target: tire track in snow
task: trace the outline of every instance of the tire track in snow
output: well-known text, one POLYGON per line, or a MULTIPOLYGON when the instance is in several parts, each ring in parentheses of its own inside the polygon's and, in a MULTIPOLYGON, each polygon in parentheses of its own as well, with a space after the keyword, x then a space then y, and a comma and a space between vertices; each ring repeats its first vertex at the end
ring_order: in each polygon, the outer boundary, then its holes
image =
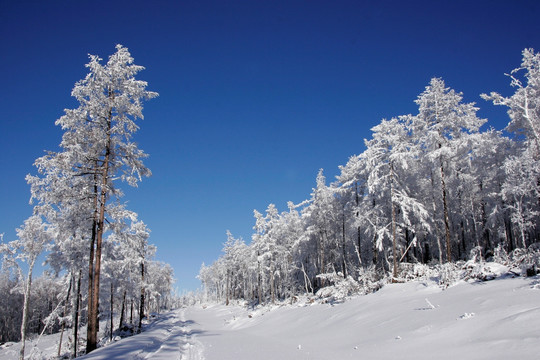
MULTIPOLYGON (((188 326, 189 322, 186 322, 185 317, 185 309, 183 309, 181 313, 181 321, 185 324, 183 328, 183 337, 184 343, 182 346, 183 351, 180 360, 204 360, 203 347, 202 343, 196 338, 196 334, 190 326, 188 326)), ((193 322, 190 323, 193 324, 193 322)))
POLYGON ((203 350, 203 346, 196 338, 196 332, 190 327, 193 322, 185 320, 185 311, 184 308, 178 316, 176 315, 169 325, 168 323, 167 333, 160 346, 157 350, 151 353, 147 354, 146 359, 169 360, 169 359, 188 360, 204 360, 203 350))

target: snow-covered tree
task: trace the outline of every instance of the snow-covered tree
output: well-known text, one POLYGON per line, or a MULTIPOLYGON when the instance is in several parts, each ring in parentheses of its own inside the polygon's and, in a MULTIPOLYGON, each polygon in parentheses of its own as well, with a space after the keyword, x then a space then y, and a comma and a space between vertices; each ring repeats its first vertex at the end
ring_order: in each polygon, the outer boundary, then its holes
MULTIPOLYGON (((311 247, 314 252, 312 260, 314 261, 317 270, 315 275, 331 272, 336 272, 336 264, 340 269, 343 262, 339 260, 342 256, 342 252, 339 251, 338 242, 340 231, 339 206, 335 194, 335 189, 326 184, 326 178, 321 168, 316 178, 316 187, 312 189, 311 199, 309 203, 302 211, 302 217, 305 219, 306 233, 312 243, 311 247)), ((317 278, 318 286, 324 286, 325 278, 317 278)))
MULTIPOLYGON (((515 69, 508 75, 511 79, 511 86, 515 88, 515 93, 509 97, 505 97, 495 92, 480 95, 486 100, 490 100, 496 105, 502 105, 508 107, 508 114, 510 118, 506 130, 515 134, 516 152, 507 158, 504 164, 505 179, 501 189, 501 195, 507 209, 511 212, 511 222, 517 227, 521 245, 526 248, 527 231, 536 228, 539 210, 538 204, 540 176, 538 172, 540 168, 540 53, 535 53, 534 49, 525 49, 522 53, 522 61, 521 66, 515 69)), ((511 231, 507 233, 511 236, 511 231)))
POLYGON ((523 50, 522 55, 523 56, 521 66, 515 69, 508 75, 511 79, 511 86, 517 89, 511 97, 504 97, 498 93, 493 92, 489 95, 485 94, 480 95, 486 100, 491 100, 496 105, 502 105, 508 107, 508 113, 510 121, 506 129, 511 132, 514 132, 520 135, 524 135, 535 149, 535 158, 538 159, 540 146, 540 53, 535 53, 533 48, 523 50), (520 80, 519 74, 523 74, 520 80))
POLYGON ((369 176, 368 168, 365 155, 355 155, 350 157, 346 165, 339 166, 340 172, 337 178, 339 189, 337 190, 343 197, 348 199, 349 204, 345 205, 349 211, 348 217, 350 226, 354 227, 354 242, 354 250, 358 262, 356 268, 360 268, 368 263, 367 257, 374 248, 371 239, 365 240, 363 235, 372 224, 369 220, 372 211, 372 207, 369 203, 373 203, 369 198, 369 193, 367 189, 367 180, 369 176))
POLYGON ((27 219, 22 227, 17 229, 17 233, 18 239, 5 244, 0 245, 0 252, 3 253, 3 262, 17 268, 22 278, 22 271, 20 262, 26 263, 27 271, 26 278, 24 282, 23 295, 24 295, 23 312, 21 324, 21 341, 22 343, 19 356, 20 360, 24 359, 25 347, 25 342, 27 334, 27 327, 29 314, 30 296, 32 285, 33 270, 38 257, 45 249, 47 245, 51 241, 53 234, 53 229, 49 228, 42 220, 41 216, 37 215, 33 215, 27 219))
MULTIPOLYGON (((413 162, 417 156, 417 145, 412 143, 406 127, 406 120, 395 118, 389 120, 382 120, 380 124, 372 128, 373 134, 372 140, 366 141, 366 151, 362 154, 366 160, 366 170, 369 174, 367 184, 369 193, 376 194, 376 206, 383 206, 379 213, 387 218, 377 230, 377 247, 382 251, 384 238, 389 237, 392 242, 393 276, 397 278, 398 264, 402 256, 398 252, 398 232, 402 234, 406 231, 414 232, 413 228, 422 228, 429 229, 428 214, 424 206, 410 189, 409 178, 409 172, 413 162)), ((415 244, 414 240, 400 251, 403 255, 409 250, 409 246, 415 244)))
POLYGON ((504 167, 506 178, 501 190, 502 198, 506 203, 511 212, 511 219, 513 223, 517 225, 522 247, 527 249, 527 231, 535 226, 539 214, 537 200, 540 195, 540 189, 538 181, 540 177, 540 163, 534 159, 534 154, 531 154, 530 149, 527 149, 517 156, 511 156, 504 162, 504 167))
POLYGON ((257 252, 257 260, 259 276, 258 285, 262 298, 258 298, 260 302, 265 297, 266 291, 270 291, 271 302, 275 302, 276 294, 276 277, 278 258, 279 247, 278 242, 278 230, 279 214, 277 209, 274 204, 270 204, 266 211, 266 217, 255 210, 254 213, 256 220, 256 224, 254 228, 256 231, 253 238, 253 242, 257 252))
MULTIPOLYGON (((88 75, 76 84, 71 94, 79 101, 79 108, 65 110, 65 115, 56 121, 64 132, 60 146, 63 150, 58 153, 52 153, 36 162, 38 168, 44 179, 33 195, 45 208, 44 213, 53 218, 49 213, 50 209, 57 210, 68 219, 72 219, 75 214, 86 222, 86 235, 81 237, 90 243, 88 282, 89 287, 87 345, 88 353, 97 347, 98 309, 104 235, 109 227, 105 216, 112 211, 112 204, 123 194, 115 184, 120 179, 132 186, 136 186, 143 176, 149 176, 150 172, 142 162, 147 155, 132 141, 132 136, 138 130, 137 120, 142 118, 142 102, 158 95, 146 90, 147 83, 136 79, 137 74, 144 67, 133 64, 133 60, 127 48, 117 44, 116 51, 103 66, 98 56, 91 55, 87 67, 89 71, 88 75), (70 190, 65 197, 58 189, 67 188, 75 183, 79 193, 76 197, 70 190), (43 193, 37 194, 39 188, 43 193), (48 195, 42 194, 49 191, 48 195)), ((38 184, 38 178, 28 178, 31 183, 38 184)), ((73 237, 78 235, 74 232, 64 236, 73 237)))
POLYGON ((493 129, 480 130, 487 120, 477 117, 478 108, 472 103, 464 103, 462 94, 447 87, 442 79, 434 78, 415 101, 419 109, 418 114, 401 116, 383 121, 372 129, 374 135, 365 141, 366 150, 351 157, 345 166, 341 166, 336 181, 328 185, 321 169, 310 198, 298 205, 289 204, 289 211, 279 214, 272 204, 264 215, 256 211, 253 241, 243 248, 244 262, 234 259, 234 265, 242 264, 242 276, 247 282, 235 280, 245 290, 229 292, 224 270, 226 262, 222 256, 212 265, 202 267, 200 276, 207 292, 238 297, 250 294, 261 302, 265 299, 317 291, 334 283, 347 284, 346 289, 353 288, 365 280, 372 283, 380 276, 387 276, 392 258, 394 279, 401 261, 430 263, 434 258, 439 263, 466 260, 470 256, 488 258, 498 249, 514 250, 518 246, 526 247, 539 237, 540 200, 540 115, 538 102, 540 86, 540 56, 532 50, 524 50, 522 66, 510 74, 516 94, 507 98, 495 93, 482 97, 509 107, 510 123, 506 130, 518 134, 513 138, 493 129), (247 283, 252 285, 251 291, 246 291, 247 283), (517 78, 524 73, 524 81, 517 78))
POLYGON ((172 286, 174 282, 174 272, 172 267, 168 264, 158 261, 153 260, 147 262, 146 280, 149 285, 148 288, 148 306, 151 312, 159 312, 163 309, 172 309, 172 286))
MULTIPOLYGON (((426 174, 431 178, 433 194, 433 207, 434 213, 441 214, 442 221, 436 221, 443 224, 444 231, 438 231, 444 234, 447 261, 452 261, 452 255, 451 212, 457 211, 450 208, 450 204, 454 202, 455 196, 450 190, 448 183, 456 174, 456 167, 461 166, 469 149, 469 135, 477 133, 486 120, 478 118, 476 114, 477 110, 473 103, 462 103, 463 95, 445 86, 444 80, 434 77, 421 95, 415 101, 419 107, 419 113, 410 120, 410 129, 413 140, 420 148, 419 160, 425 167, 426 174)), ((439 258, 442 262, 442 255, 441 246, 439 246, 439 258)))
POLYGON ((20 280, 18 273, 12 271, 7 264, 3 262, 0 272, 0 342, 16 341, 20 340, 20 327, 22 314, 19 310, 23 308, 23 297, 20 293, 11 290, 16 289, 20 280))
POLYGON ((130 224, 125 226, 120 230, 111 236, 111 241, 118 244, 119 259, 120 267, 126 269, 129 273, 128 275, 134 283, 138 285, 139 293, 139 316, 138 329, 140 332, 142 325, 142 320, 145 316, 146 296, 147 290, 150 290, 151 285, 148 281, 148 264, 156 253, 156 247, 148 243, 150 232, 145 223, 137 219, 136 214, 133 213, 130 224))

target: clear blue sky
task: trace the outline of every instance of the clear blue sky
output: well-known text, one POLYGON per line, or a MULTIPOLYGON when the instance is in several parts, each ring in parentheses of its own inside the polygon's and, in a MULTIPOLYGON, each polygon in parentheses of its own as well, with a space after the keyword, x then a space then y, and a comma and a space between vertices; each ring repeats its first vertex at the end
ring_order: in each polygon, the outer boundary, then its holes
POLYGON ((31 213, 29 188, 23 177, 35 171, 31 163, 46 150, 57 151, 62 132, 53 124, 65 109, 78 106, 70 94, 73 84, 85 76, 89 53, 107 59, 118 43, 129 48, 137 64, 147 67, 138 77, 149 82, 148 89, 161 93, 159 98, 146 102, 142 126, 135 139, 150 156, 146 163, 154 174, 125 196, 130 206, 152 230, 150 241, 158 246, 157 258, 173 265, 180 289, 196 289, 200 284, 195 278, 202 262, 211 263, 219 256, 227 229, 250 242, 253 223, 253 208, 263 212, 269 203, 275 203, 282 212, 288 200, 299 202, 309 198, 318 169, 323 167, 330 182, 350 156, 364 151, 363 139, 370 137, 370 128, 385 118, 418 111, 413 101, 434 76, 442 77, 450 87, 463 92, 466 100, 479 103, 481 116, 489 118, 489 125, 501 130, 507 121, 504 109, 496 108, 480 99, 479 93, 493 91, 512 93, 506 73, 519 65, 524 47, 540 48, 540 2, 536 1, 256 1, 113 1, 51 1, 0 0, 0 67, 2 83, 0 94, 0 230, 9 241, 15 238, 15 230, 31 213))

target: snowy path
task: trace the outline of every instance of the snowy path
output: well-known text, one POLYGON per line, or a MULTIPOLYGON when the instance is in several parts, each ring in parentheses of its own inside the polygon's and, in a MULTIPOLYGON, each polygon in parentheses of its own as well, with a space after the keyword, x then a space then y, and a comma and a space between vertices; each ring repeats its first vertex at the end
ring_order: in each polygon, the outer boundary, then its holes
POLYGON ((185 318, 185 309, 183 309, 178 312, 175 312, 173 318, 167 322, 166 335, 159 347, 156 351, 147 354, 143 359, 162 359, 166 360, 170 359, 189 360, 204 360, 202 345, 196 338, 198 331, 193 329, 194 322, 185 318))
POLYGON ((191 327, 195 324, 193 321, 185 321, 185 309, 183 309, 181 315, 182 313, 182 321, 185 325, 181 328, 183 344, 182 345, 181 360, 204 360, 204 351, 202 343, 197 339, 197 334, 201 332, 200 330, 196 330, 191 327))
POLYGON ((106 347, 98 349, 91 353, 81 358, 82 359, 104 360, 107 359, 135 359, 140 360, 153 359, 163 360, 167 359, 186 360, 204 360, 204 349, 197 337, 201 332, 196 323, 191 320, 186 319, 186 309, 180 309, 164 315, 147 328, 145 332, 132 337, 123 339, 116 343, 106 347))

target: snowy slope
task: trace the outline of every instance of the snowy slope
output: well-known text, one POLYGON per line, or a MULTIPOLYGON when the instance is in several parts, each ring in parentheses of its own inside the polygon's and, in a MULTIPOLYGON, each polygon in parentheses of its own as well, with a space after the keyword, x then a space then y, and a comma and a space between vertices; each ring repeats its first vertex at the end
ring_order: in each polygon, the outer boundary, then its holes
MULTIPOLYGON (((149 326, 146 332, 99 349, 88 355, 83 359, 205 359, 209 360, 244 359, 387 359, 397 357, 404 359, 540 359, 540 278, 505 278, 487 282, 473 283, 461 282, 443 291, 436 284, 429 282, 416 282, 388 285, 376 293, 355 298, 341 304, 303 304, 251 310, 240 307, 217 305, 205 307, 197 306, 168 313, 149 326)), ((14 346, 0 351, 0 359, 15 359, 18 346, 14 346)), ((51 339, 43 341, 51 348, 51 339)))
POLYGON ((374 294, 357 298, 335 306, 319 304, 300 308, 279 308, 265 314, 256 314, 251 320, 245 311, 229 310, 220 305, 209 309, 192 308, 187 310, 186 316, 194 320, 205 331, 197 336, 204 346, 205 359, 359 359, 388 359, 397 356, 401 359, 433 359, 435 354, 437 359, 540 359, 540 292, 531 279, 504 279, 489 282, 472 284, 462 283, 443 291, 435 286, 417 282, 389 285, 374 294))

